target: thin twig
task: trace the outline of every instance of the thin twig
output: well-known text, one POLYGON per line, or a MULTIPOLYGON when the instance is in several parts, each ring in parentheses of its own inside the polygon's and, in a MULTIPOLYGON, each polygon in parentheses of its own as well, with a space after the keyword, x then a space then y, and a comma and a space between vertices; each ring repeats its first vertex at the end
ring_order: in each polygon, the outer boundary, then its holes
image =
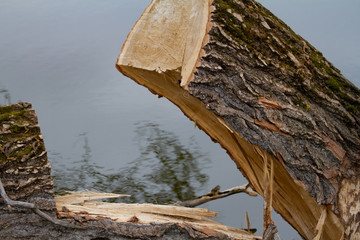
POLYGON ((211 201, 229 196, 234 194, 241 193, 246 193, 251 196, 255 197, 257 194, 250 185, 251 184, 245 184, 247 185, 238 186, 221 192, 220 190, 220 186, 217 186, 213 189, 207 194, 201 196, 195 199, 190 200, 181 202, 181 201, 174 203, 173 205, 188 207, 195 207, 205 203, 211 201))
POLYGON ((84 229, 84 227, 82 227, 75 225, 74 224, 59 220, 50 216, 42 211, 35 207, 35 204, 26 202, 18 201, 11 200, 6 193, 6 192, 2 183, 1 178, 0 180, 0 193, 1 197, 6 205, 13 207, 27 208, 32 210, 35 213, 41 217, 57 225, 64 226, 64 227, 80 229, 84 229))

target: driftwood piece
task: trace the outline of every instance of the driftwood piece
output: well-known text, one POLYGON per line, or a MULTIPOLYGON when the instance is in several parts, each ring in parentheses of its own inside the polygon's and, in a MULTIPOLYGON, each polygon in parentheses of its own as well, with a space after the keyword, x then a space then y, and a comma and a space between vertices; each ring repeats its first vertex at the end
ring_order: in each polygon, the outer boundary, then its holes
POLYGON ((124 44, 116 65, 119 71, 160 96, 164 96, 176 105, 200 128, 224 147, 257 192, 264 197, 264 167, 264 155, 268 161, 267 165, 273 162, 274 182, 272 197, 272 207, 306 239, 313 239, 318 233, 316 227, 322 214, 322 204, 329 209, 323 225, 323 239, 358 239, 360 235, 359 207, 360 183, 360 91, 350 82, 310 44, 292 31, 287 25, 254 0, 153 0, 133 28, 124 44))
POLYGON ((93 201, 104 198, 124 197, 128 195, 84 192, 54 198, 53 183, 50 174, 50 166, 38 124, 35 112, 29 103, 20 103, 7 106, 0 106, 0 223, 0 240, 27 239, 84 239, 88 240, 103 239, 119 240, 134 239, 177 239, 181 240, 194 239, 224 239, 253 240, 261 238, 246 231, 222 225, 207 218, 216 216, 217 214, 206 209, 197 209, 173 206, 162 206, 147 204, 116 204, 93 201))

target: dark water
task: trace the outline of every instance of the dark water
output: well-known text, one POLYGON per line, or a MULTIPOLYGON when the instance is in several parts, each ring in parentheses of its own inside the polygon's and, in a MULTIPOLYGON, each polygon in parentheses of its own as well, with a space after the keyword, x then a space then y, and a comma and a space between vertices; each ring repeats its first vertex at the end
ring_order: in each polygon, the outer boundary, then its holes
MULTIPOLYGON (((0 0, 0 105, 29 100, 37 112, 52 168, 57 191, 93 189, 98 191, 126 193, 131 194, 131 198, 120 201, 128 201, 164 203, 188 199, 207 192, 217 185, 221 185, 222 189, 229 188, 247 183, 220 145, 214 143, 166 99, 159 99, 118 72, 114 66, 122 44, 131 28, 150 1, 130 0, 0 0)), ((280 0, 260 1, 273 11, 317 48, 355 84, 360 85, 360 31, 358 27, 360 6, 358 0, 341 1, 280 0)), ((218 221, 237 227, 246 226, 245 212, 249 213, 251 227, 256 227, 260 236, 262 231, 262 199, 241 195, 237 195, 203 205, 219 213, 218 221)), ((281 239, 300 239, 297 233, 276 215, 274 221, 278 226, 281 239)))

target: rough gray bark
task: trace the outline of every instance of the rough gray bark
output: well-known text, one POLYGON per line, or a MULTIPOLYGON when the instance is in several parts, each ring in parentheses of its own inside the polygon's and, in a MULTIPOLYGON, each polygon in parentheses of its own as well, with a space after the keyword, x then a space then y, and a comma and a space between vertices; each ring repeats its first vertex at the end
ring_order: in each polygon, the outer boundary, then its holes
POLYGON ((309 193, 321 204, 334 204, 337 209, 337 195, 342 179, 360 175, 360 170, 360 105, 359 90, 351 83, 314 48, 258 3, 251 1, 214 0, 216 9, 212 17, 213 25, 209 33, 210 41, 204 48, 205 52, 194 78, 188 86, 190 93, 202 101, 208 109, 224 119, 234 129, 250 142, 259 146, 275 156, 280 153, 289 172, 294 178, 304 183, 309 193))
MULTIPOLYGON (((53 184, 50 172, 50 164, 47 159, 47 155, 35 112, 29 103, 20 103, 15 105, 0 106, 0 179, 9 198, 13 200, 33 203, 35 207, 55 218, 57 214, 55 206, 53 184)), ((120 223, 103 216, 99 216, 95 218, 87 218, 85 213, 73 213, 71 217, 61 217, 62 221, 74 224, 81 229, 57 225, 41 217, 28 208, 6 206, 0 196, 0 238, 5 240, 22 239, 69 239, 104 240, 151 239, 155 240, 176 239, 180 240, 195 239, 202 239, 213 240, 220 239, 229 240, 234 239, 223 233, 204 228, 200 229, 185 222, 181 224, 174 223, 140 224, 133 221, 120 223)), ((246 239, 257 239, 248 234, 246 239)))
MULTIPOLYGON (((31 108, 31 104, 27 103, 19 103, 19 104, 0 107, 0 178, 9 197, 13 200, 19 200, 33 203, 42 210, 49 211, 55 211, 55 206, 53 199, 53 185, 50 173, 50 165, 48 161, 45 148, 37 121, 36 113, 31 108)), ((1 203, 1 209, 6 211, 6 207, 1 203)), ((14 209, 11 213, 17 213, 14 209)), ((2 213, 1 217, 5 217, 2 213)), ((0 203, 3 202, 1 198, 0 203)))
MULTIPOLYGON (((186 46, 193 43, 191 32, 188 42, 183 38, 185 47, 183 59, 169 65, 165 61, 176 59, 180 54, 175 49, 183 47, 174 40, 174 46, 169 45, 159 54, 151 61, 148 55, 141 56, 142 49, 151 49, 153 43, 166 34, 168 28, 172 35, 173 29, 165 24, 174 24, 153 9, 145 11, 141 22, 137 23, 125 43, 117 63, 119 70, 154 93, 167 98, 175 104, 215 141, 223 146, 258 193, 264 196, 265 188, 264 173, 271 163, 274 167, 274 179, 273 206, 305 239, 313 239, 317 234, 315 229, 321 217, 323 207, 326 206, 326 217, 321 228, 324 239, 358 239, 360 235, 360 204, 359 199, 360 177, 360 91, 350 82, 310 44, 292 31, 289 27, 254 0, 204 0, 211 4, 208 24, 197 62, 189 79, 183 79, 183 69, 190 69, 184 60, 187 56, 186 46), (141 24, 148 19, 154 19, 162 24, 163 36, 155 23, 141 24), (152 34, 147 40, 139 32, 144 29, 152 34), (154 32, 148 31, 150 26, 154 28, 154 32)), ((166 6, 159 1, 152 1, 165 11, 181 11, 183 4, 174 2, 166 6)))
MULTIPOLYGON (((250 142, 259 146, 275 156, 280 155, 289 173, 297 180, 301 181, 311 195, 319 204, 334 205, 334 212, 339 215, 338 198, 341 184, 344 179, 358 178, 360 171, 360 91, 350 82, 312 46, 259 4, 253 1, 228 1, 214 0, 216 9, 212 17, 214 24, 210 31, 210 41, 203 49, 207 52, 201 59, 201 66, 197 68, 194 79, 189 85, 189 92, 203 102, 207 108, 222 118, 234 129, 250 142)), ((353 233, 360 231, 358 224, 356 229, 345 238, 350 238, 353 233)))
POLYGON ((191 226, 175 224, 152 224, 146 225, 131 223, 116 223, 110 220, 96 221, 88 223, 82 223, 83 226, 87 226, 85 230, 77 230, 55 226, 48 223, 34 219, 30 222, 28 218, 21 221, 17 218, 17 222, 12 224, 2 225, 5 227, 0 232, 1 239, 7 240, 20 239, 28 240, 43 239, 51 239, 66 240, 70 239, 89 240, 131 240, 135 239, 158 240, 190 240, 194 239, 219 240, 217 239, 230 240, 234 239, 218 232, 218 234, 203 232, 191 228, 191 226))

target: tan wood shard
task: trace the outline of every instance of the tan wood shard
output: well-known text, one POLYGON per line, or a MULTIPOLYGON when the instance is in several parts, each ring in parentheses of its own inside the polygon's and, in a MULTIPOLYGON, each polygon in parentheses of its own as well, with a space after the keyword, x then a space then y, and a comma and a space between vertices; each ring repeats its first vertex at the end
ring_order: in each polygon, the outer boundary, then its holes
POLYGON ((57 204, 63 205, 76 204, 80 204, 85 202, 86 201, 114 198, 125 197, 130 197, 131 195, 120 194, 106 193, 102 193, 86 191, 84 192, 69 192, 72 194, 60 196, 56 196, 56 200, 57 204))
POLYGON ((216 217, 217 214, 207 209, 197 208, 190 208, 167 205, 141 204, 108 203, 88 200, 90 198, 94 199, 108 197, 117 197, 116 194, 102 194, 87 192, 85 193, 75 193, 55 198, 58 215, 61 217, 67 218, 82 219, 81 221, 104 219, 108 218, 117 222, 129 222, 141 224, 160 223, 170 223, 185 224, 203 231, 212 231, 219 232, 240 240, 250 240, 261 239, 261 237, 256 236, 246 231, 220 224, 207 218, 208 217, 216 217))

